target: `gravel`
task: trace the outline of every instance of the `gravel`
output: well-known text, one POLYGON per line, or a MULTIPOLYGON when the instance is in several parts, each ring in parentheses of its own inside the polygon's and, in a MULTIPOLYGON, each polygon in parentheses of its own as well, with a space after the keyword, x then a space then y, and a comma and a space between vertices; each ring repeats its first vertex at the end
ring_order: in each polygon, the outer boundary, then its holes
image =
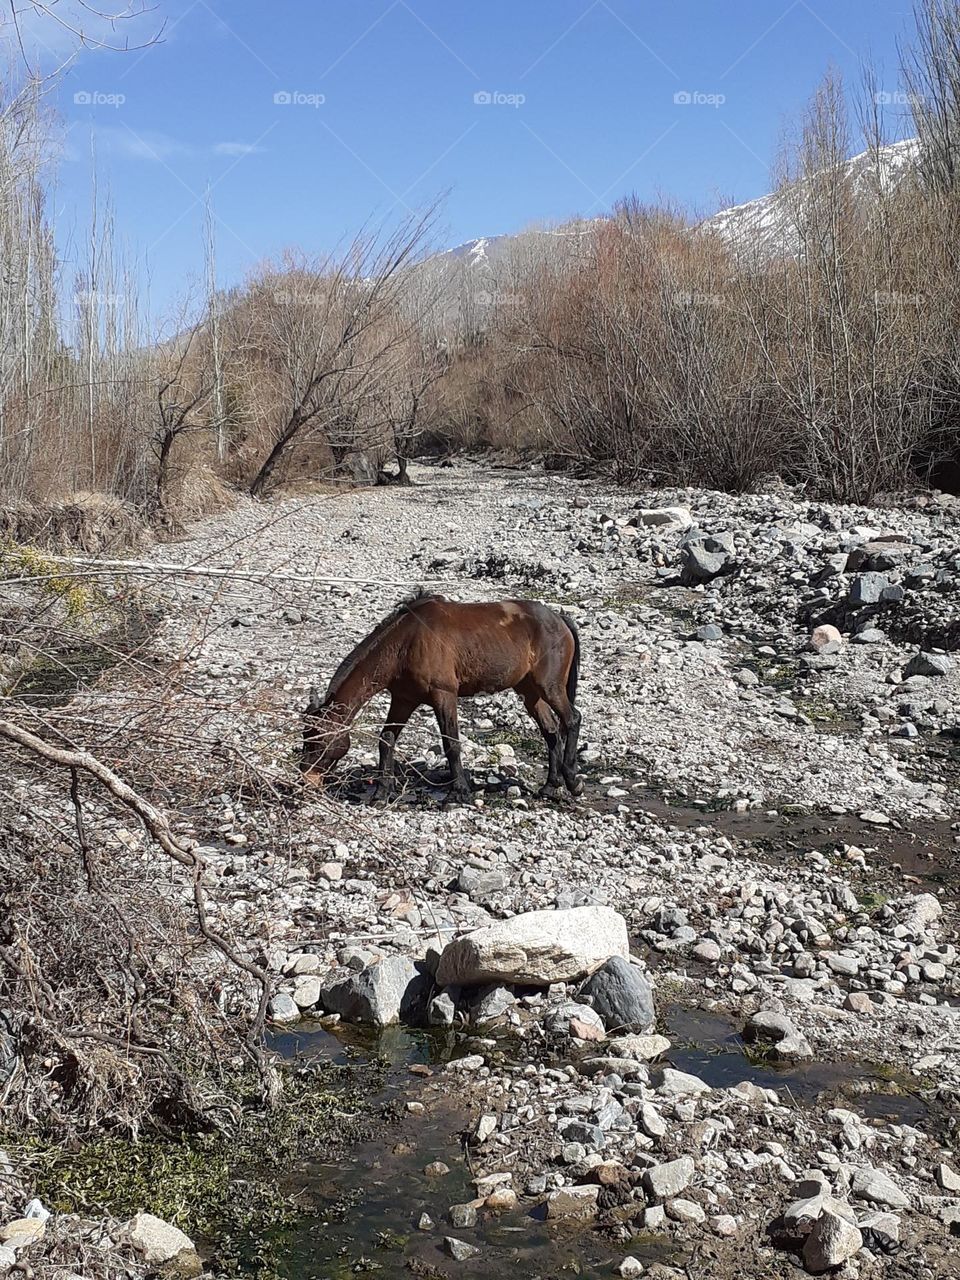
MULTIPOLYGON (((770 1231, 807 1179, 811 1229, 784 1242, 814 1272, 845 1262, 851 1274, 897 1234, 916 1274, 955 1275, 941 1222, 960 1221, 960 1181, 948 1118, 960 1097, 957 919, 951 880, 918 883, 917 867, 893 867, 884 842, 911 830, 928 835, 945 867, 955 852, 956 757, 949 745, 960 725, 960 667, 943 651, 960 643, 960 556, 955 502, 929 495, 880 510, 809 502, 785 488, 740 497, 689 489, 640 492, 531 471, 498 471, 467 464, 413 468, 414 485, 239 505, 193 526, 182 541, 155 550, 156 560, 290 577, 165 580, 167 615, 154 642, 161 655, 184 654, 190 694, 168 698, 171 724, 206 702, 201 738, 240 748, 276 778, 289 779, 307 688, 324 684, 342 657, 405 592, 421 582, 462 600, 532 595, 569 611, 580 627, 583 800, 555 805, 534 799, 546 766, 538 733, 512 694, 460 704, 463 757, 479 788, 474 806, 443 808, 438 730, 421 712, 398 742, 398 757, 417 767, 398 803, 372 811, 354 800, 375 763, 383 698, 361 715, 346 765, 357 773, 350 794, 303 796, 279 839, 267 806, 223 795, 178 825, 205 853, 211 921, 252 945, 277 978, 271 1013, 279 1022, 328 1011, 333 989, 345 1015, 482 1030, 435 1080, 472 1111, 478 1198, 511 1183, 549 1216, 592 1222, 623 1197, 637 1202, 637 1225, 690 1242, 702 1237, 744 1276, 773 1274, 770 1231), (929 1110, 867 1112, 868 1094, 798 1100, 744 1054, 741 1078, 678 1069, 662 1017, 669 1005, 727 1018, 765 1053, 826 1063, 881 1064, 905 1092, 923 1092, 929 1110), (523 931, 525 914, 598 910, 615 941, 578 958, 558 914, 552 948, 485 966, 470 938, 523 931), (581 980, 614 954, 640 1002, 625 1011, 581 980), (645 1033, 657 1017, 656 1036, 616 1036, 627 1025, 645 1033), (599 1164, 624 1170, 600 1186, 599 1164)), ((120 677, 109 692, 119 724, 130 709, 120 677)), ((451 1208, 454 1228, 473 1225, 468 1205, 451 1208)), ((465 1259, 471 1246, 446 1236, 448 1254, 465 1259)))

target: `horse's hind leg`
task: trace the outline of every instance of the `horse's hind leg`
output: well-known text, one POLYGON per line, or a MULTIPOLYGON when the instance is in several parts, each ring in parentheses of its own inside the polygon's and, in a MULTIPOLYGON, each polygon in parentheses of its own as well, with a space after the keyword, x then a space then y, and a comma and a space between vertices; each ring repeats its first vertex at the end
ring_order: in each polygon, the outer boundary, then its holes
POLYGON ((455 694, 438 691, 431 695, 430 701, 436 715, 441 735, 444 752, 450 769, 452 785, 447 800, 466 802, 472 799, 472 789, 469 778, 463 767, 461 759, 461 746, 459 737, 457 699, 455 694))
POLYGON ((547 703, 535 692, 528 692, 521 695, 528 713, 540 729, 547 747, 548 759, 548 773, 546 782, 541 790, 541 795, 548 795, 554 793, 558 787, 561 764, 561 747, 557 719, 547 703))
POLYGON ((577 773, 577 755, 579 734, 582 721, 581 713, 570 700, 565 690, 546 689, 543 696, 558 718, 564 735, 564 744, 560 769, 569 792, 573 795, 580 795, 583 790, 583 783, 577 773))
POLYGON ((374 802, 389 800, 393 792, 395 780, 395 750, 397 739, 418 704, 412 700, 393 695, 385 724, 381 732, 379 742, 379 766, 377 784, 372 798, 374 802))

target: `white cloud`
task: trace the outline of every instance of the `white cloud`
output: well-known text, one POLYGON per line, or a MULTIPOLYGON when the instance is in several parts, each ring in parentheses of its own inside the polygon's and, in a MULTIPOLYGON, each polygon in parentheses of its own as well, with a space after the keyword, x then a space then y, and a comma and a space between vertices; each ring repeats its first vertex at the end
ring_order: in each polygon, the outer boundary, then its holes
POLYGON ((261 153, 264 149, 256 145, 237 141, 226 141, 208 145, 198 145, 181 140, 159 131, 128 128, 123 126, 99 125, 94 127, 93 133, 97 146, 107 153, 155 163, 169 163, 177 159, 201 159, 205 157, 216 156, 241 158, 248 155, 261 153))
POLYGON ((232 141, 226 141, 215 144, 213 148, 214 154, 237 157, 261 153, 264 149, 258 145, 232 141))

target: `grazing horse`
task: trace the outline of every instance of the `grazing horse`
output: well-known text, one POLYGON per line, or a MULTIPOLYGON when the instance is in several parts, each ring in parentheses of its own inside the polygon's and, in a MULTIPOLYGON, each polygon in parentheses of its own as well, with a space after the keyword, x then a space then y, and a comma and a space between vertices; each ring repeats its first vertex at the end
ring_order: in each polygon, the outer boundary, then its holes
POLYGON ((421 594, 401 603, 346 657, 335 672, 322 702, 314 689, 304 713, 304 737, 300 767, 306 781, 317 783, 350 748, 349 727, 361 708, 380 691, 389 690, 392 702, 379 742, 379 771, 374 800, 387 800, 393 791, 396 741, 413 712, 424 703, 434 708, 453 782, 448 799, 467 800, 473 792, 462 764, 458 725, 458 698, 515 689, 545 739, 548 755, 548 777, 541 794, 554 795, 561 775, 570 793, 578 796, 584 787, 576 771, 580 714, 575 705, 580 659, 579 635, 572 619, 537 602, 518 600, 484 603, 459 603, 437 595, 421 594))

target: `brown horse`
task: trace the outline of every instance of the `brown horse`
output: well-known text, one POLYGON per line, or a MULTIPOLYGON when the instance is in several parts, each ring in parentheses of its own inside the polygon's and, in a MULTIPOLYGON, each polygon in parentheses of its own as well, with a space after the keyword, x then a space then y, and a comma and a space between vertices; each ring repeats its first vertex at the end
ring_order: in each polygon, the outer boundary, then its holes
POLYGON ((469 779, 462 765, 457 713, 457 698, 514 689, 543 734, 548 750, 548 777, 541 794, 554 794, 561 775, 570 793, 580 795, 583 785, 576 772, 580 714, 575 705, 580 652, 578 631, 570 618, 536 602, 521 600, 471 604, 454 602, 437 595, 421 595, 400 604, 339 664, 322 702, 314 689, 304 713, 304 735, 300 768, 306 781, 318 782, 350 748, 349 727, 363 705, 384 689, 391 693, 390 709, 380 739, 379 773, 374 799, 385 800, 393 793, 396 739, 414 711, 424 703, 434 708, 453 782, 449 799, 466 800, 472 795, 469 779))

